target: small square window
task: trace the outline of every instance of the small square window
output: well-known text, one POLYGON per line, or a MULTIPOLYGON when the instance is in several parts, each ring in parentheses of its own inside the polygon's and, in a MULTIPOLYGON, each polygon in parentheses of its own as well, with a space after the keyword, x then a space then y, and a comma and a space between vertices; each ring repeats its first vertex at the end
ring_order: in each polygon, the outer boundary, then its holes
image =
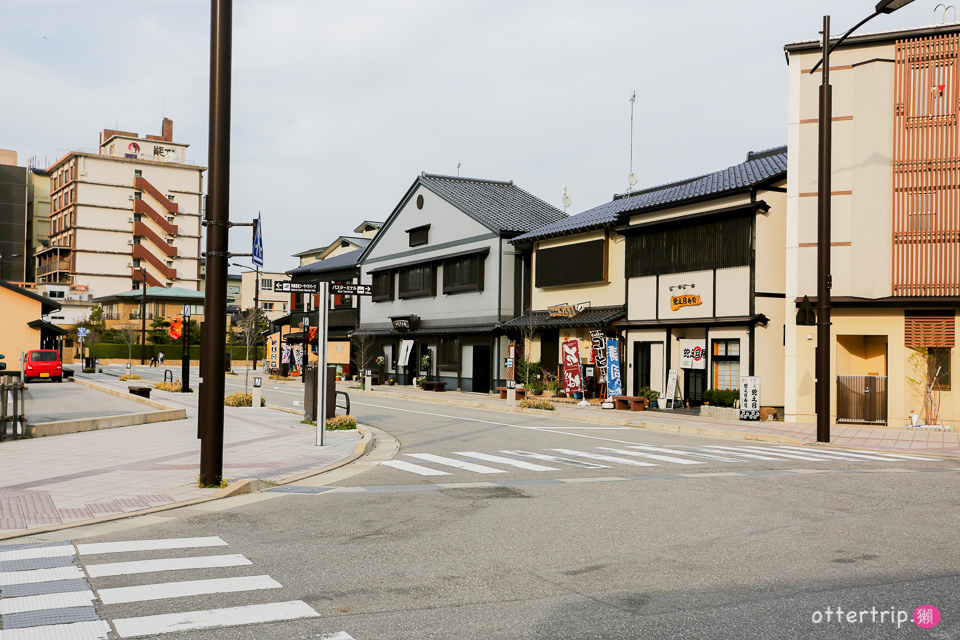
POLYGON ((142 170, 137 169, 137 170, 134 171, 135 177, 142 177, 142 170))
POLYGON ((430 224, 407 230, 409 237, 409 246, 414 247, 428 244, 428 233, 430 228, 430 224))

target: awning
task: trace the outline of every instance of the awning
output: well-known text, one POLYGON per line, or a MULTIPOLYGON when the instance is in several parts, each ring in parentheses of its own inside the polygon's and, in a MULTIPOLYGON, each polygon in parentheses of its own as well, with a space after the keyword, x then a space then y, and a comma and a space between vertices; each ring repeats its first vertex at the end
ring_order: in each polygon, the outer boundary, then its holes
POLYGON ((41 329, 41 331, 48 331, 54 333, 55 335, 66 336, 70 332, 58 326, 41 319, 28 322, 28 327, 35 329, 41 329))
POLYGON ((377 329, 362 329, 349 332, 347 336, 390 336, 402 338, 408 336, 426 336, 456 334, 470 334, 485 333, 492 334, 500 329, 500 325, 494 323, 489 324, 475 325, 461 325, 445 327, 421 327, 417 329, 408 331, 396 331, 391 328, 377 329))
POLYGON ((527 329, 540 330, 556 328, 597 328, 608 327, 625 317, 625 309, 622 305, 615 307, 606 307, 588 308, 576 316, 572 317, 549 317, 548 311, 536 311, 513 319, 502 324, 503 329, 509 331, 522 331, 527 329))
POLYGON ((696 318, 665 320, 630 321, 619 324, 620 328, 660 328, 683 327, 716 327, 764 325, 770 321, 764 314, 757 314, 752 316, 744 316, 709 318, 696 318))

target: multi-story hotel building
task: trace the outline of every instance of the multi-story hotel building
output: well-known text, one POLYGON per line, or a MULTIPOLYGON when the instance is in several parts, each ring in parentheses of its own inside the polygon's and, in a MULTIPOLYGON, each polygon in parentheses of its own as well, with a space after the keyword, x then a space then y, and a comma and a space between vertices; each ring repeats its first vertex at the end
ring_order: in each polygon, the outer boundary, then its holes
POLYGON ((187 144, 173 142, 173 122, 164 118, 161 135, 140 137, 135 133, 107 129, 101 132, 99 154, 75 151, 66 155, 49 168, 51 178, 50 245, 36 254, 37 281, 87 285, 92 296, 102 297, 138 288, 145 278, 148 286, 177 287, 195 291, 199 290, 203 167, 187 164, 185 160, 187 144))

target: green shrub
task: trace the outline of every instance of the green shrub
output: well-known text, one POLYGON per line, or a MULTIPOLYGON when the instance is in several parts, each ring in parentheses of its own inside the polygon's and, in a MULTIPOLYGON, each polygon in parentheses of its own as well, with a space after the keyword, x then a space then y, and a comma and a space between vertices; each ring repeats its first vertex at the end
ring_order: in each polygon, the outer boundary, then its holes
POLYGON ((739 398, 739 394, 736 390, 714 389, 710 389, 703 392, 702 397, 703 401, 712 405, 723 407, 732 407, 739 398))
POLYGON ((522 408, 526 408, 546 410, 550 411, 555 410, 555 405, 549 401, 537 398, 526 398, 518 403, 518 406, 522 408))
POLYGON ((356 420, 353 416, 345 415, 329 418, 326 422, 326 430, 348 430, 357 428, 357 424, 356 420))
POLYGON ((140 380, 143 378, 138 374, 127 374, 122 376, 118 379, 121 381, 134 380, 140 380))
POLYGON ((182 392, 182 384, 179 382, 158 382, 153 385, 153 388, 158 390, 170 392, 182 392))
MULTIPOLYGON (((236 407, 252 407, 253 401, 253 396, 249 393, 236 392, 225 397, 224 402, 225 406, 236 407)), ((261 398, 261 406, 265 406, 265 401, 261 398)))
POLYGON ((83 368, 83 373, 87 373, 91 374, 96 373, 96 372, 95 368, 83 368))
POLYGON ((637 393, 638 396, 644 397, 648 398, 651 402, 658 400, 660 393, 657 391, 653 390, 648 386, 644 386, 639 389, 637 393))

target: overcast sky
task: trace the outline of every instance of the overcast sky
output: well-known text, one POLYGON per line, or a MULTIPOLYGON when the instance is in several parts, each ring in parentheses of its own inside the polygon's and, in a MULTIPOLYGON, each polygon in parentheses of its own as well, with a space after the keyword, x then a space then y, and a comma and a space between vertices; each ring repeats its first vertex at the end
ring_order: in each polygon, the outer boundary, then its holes
MULTIPOLYGON (((630 165, 630 95, 636 90, 633 166, 641 188, 686 178, 742 162, 747 152, 786 144, 787 72, 783 44, 818 38, 824 13, 832 14, 833 33, 841 33, 873 11, 874 0, 691 0, 686 2, 522 0, 406 0, 351 2, 319 0, 234 1, 231 220, 248 220, 262 211, 267 270, 286 270, 298 264, 289 254, 328 244, 365 220, 385 220, 420 171, 461 176, 508 180, 561 209, 561 185, 567 185, 572 214, 594 207, 627 190, 630 165)), ((0 147, 18 151, 22 166, 34 155, 42 166, 73 150, 95 151, 104 127, 159 135, 163 115, 174 120, 174 141, 188 144, 187 161, 207 166, 210 2, 198 0, 5 0, 0 21, 0 147)), ((862 32, 933 24, 935 0, 917 0, 894 14, 875 18, 862 32)), ((248 251, 249 231, 233 232, 231 250, 248 251)))

